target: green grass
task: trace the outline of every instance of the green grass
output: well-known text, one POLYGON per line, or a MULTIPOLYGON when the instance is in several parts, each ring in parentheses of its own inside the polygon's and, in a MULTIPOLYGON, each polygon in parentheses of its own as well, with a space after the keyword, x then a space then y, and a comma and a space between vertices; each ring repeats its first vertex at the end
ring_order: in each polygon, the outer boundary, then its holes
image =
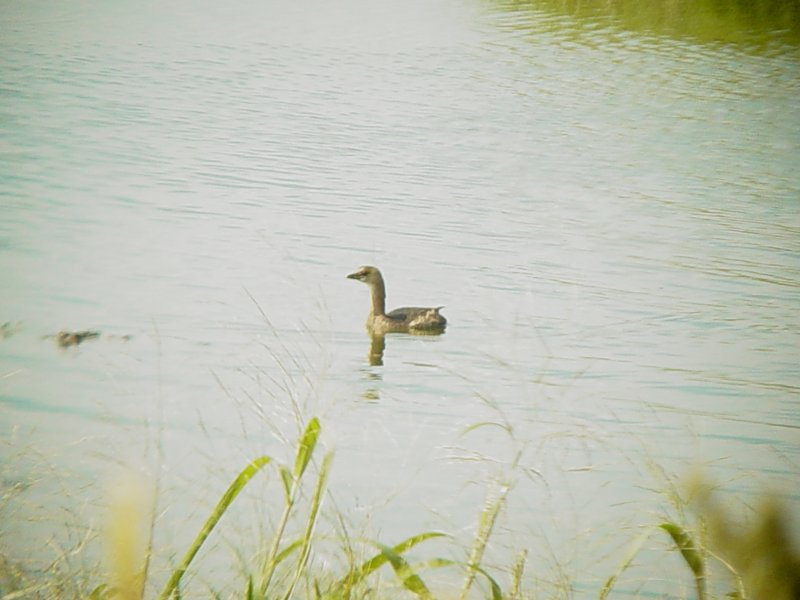
MULTIPOLYGON (((243 600, 289 599, 342 600, 397 597, 398 590, 411 597, 430 600, 438 597, 430 583, 431 573, 443 570, 462 578, 461 586, 453 586, 445 596, 448 600, 482 597, 497 600, 541 597, 525 586, 524 570, 528 551, 524 549, 508 569, 488 568, 483 559, 511 489, 506 483, 491 489, 480 514, 472 543, 468 549, 453 548, 464 560, 440 557, 414 561, 411 550, 435 540, 456 544, 447 534, 435 531, 421 532, 392 545, 375 540, 361 540, 364 547, 373 549, 358 561, 351 551, 341 573, 322 573, 308 567, 318 544, 327 537, 317 533, 333 455, 327 452, 317 466, 314 459, 322 429, 318 418, 310 419, 297 443, 293 466, 282 465, 268 456, 258 457, 245 466, 228 486, 156 597, 163 600, 184 598, 183 581, 199 553, 246 486, 271 466, 277 470, 283 504, 272 509, 280 516, 260 560, 255 561, 233 586, 243 600), (289 522, 302 524, 297 534, 290 535, 289 522)), ((620 558, 619 565, 596 593, 599 600, 613 598, 620 579, 634 562, 646 542, 660 539, 682 559, 698 600, 710 600, 712 589, 725 589, 725 597, 779 600, 796 600, 800 591, 800 557, 791 543, 788 520, 780 504, 768 497, 754 513, 751 524, 744 526, 734 520, 718 505, 708 486, 694 484, 694 522, 664 521, 645 525, 620 558)), ((137 531, 148 531, 152 515, 142 508, 146 494, 127 491, 112 502, 107 534, 111 571, 107 581, 96 581, 87 593, 80 593, 81 584, 96 577, 96 571, 28 574, 7 558, 0 556, 0 599, 88 597, 92 600, 141 600, 146 597, 150 540, 142 540, 137 531)), ((561 589, 556 597, 572 597, 570 589, 561 589)))

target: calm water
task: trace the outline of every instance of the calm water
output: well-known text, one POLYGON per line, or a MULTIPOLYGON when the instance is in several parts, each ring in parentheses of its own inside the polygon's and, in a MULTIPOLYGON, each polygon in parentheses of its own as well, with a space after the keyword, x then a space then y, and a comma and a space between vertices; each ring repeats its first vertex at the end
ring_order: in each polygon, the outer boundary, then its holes
MULTIPOLYGON (((510 566, 512 551, 530 548, 529 590, 546 590, 564 572, 579 597, 593 594, 619 563, 639 528, 672 514, 665 490, 698 466, 732 498, 749 503, 765 488, 779 491, 800 515, 796 483, 800 470, 800 169, 800 51, 784 47, 763 53, 635 35, 585 22, 466 1, 312 2, 304 4, 244 2, 232 9, 222 3, 3 3, 0 27, 0 278, 0 322, 20 322, 19 331, 0 341, 0 428, 4 494, 27 485, 3 504, 2 554, 49 563, 57 547, 70 548, 102 523, 105 487, 124 466, 160 475, 162 519, 156 528, 161 567, 185 547, 235 472, 260 453, 288 462, 302 421, 319 415, 325 447, 336 451, 327 509, 341 512, 352 531, 389 543, 428 529, 448 530, 466 547, 486 495, 501 481, 514 485, 486 564, 510 566), (388 337, 381 367, 368 364, 367 290, 344 276, 363 263, 383 267, 392 304, 443 304, 451 326, 444 337, 388 337), (102 338, 65 351, 43 337, 63 329, 100 329, 102 338)), ((277 518, 278 483, 273 473, 247 491, 222 528, 192 585, 225 588, 233 547, 248 556, 254 528, 277 518)), ((618 586, 630 595, 690 594, 691 582, 680 558, 656 535, 618 586)))

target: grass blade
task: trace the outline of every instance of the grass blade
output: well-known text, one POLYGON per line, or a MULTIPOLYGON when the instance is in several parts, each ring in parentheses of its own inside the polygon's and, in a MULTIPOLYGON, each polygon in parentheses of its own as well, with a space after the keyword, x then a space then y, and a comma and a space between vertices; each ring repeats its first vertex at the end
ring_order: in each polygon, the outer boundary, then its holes
POLYGON ((703 558, 697 550, 692 537, 682 528, 678 525, 673 523, 664 523, 659 526, 670 535, 690 568, 695 576, 701 576, 704 572, 704 567, 703 558))
POLYGON ((667 522, 659 526, 668 533, 674 541, 685 561, 693 573, 697 590, 698 600, 705 600, 706 596, 705 581, 705 562, 703 557, 693 539, 684 529, 675 523, 667 522))
POLYGON ((291 497, 293 486, 293 477, 291 473, 287 467, 280 465, 279 470, 284 491, 284 497, 287 504, 291 502, 291 497))
POLYGON ((414 571, 404 558, 392 548, 379 544, 380 552, 392 566, 397 576, 401 581, 404 587, 424 600, 434 600, 434 598, 421 578, 414 571))
MULTIPOLYGON (((489 575, 481 566, 473 567, 477 573, 485 577, 489 584, 491 589, 491 596, 492 600, 502 600, 507 597, 503 595, 502 590, 496 580, 489 575)), ((425 562, 420 565, 426 568, 440 568, 450 566, 454 566, 472 568, 466 563, 448 559, 436 558, 425 562)), ((524 551, 522 555, 526 556, 528 551, 524 551)), ((510 594, 507 598, 514 598, 510 594)))
POLYGON ((628 568, 646 540, 649 538, 653 531, 653 527, 648 527, 638 536, 630 546, 628 552, 615 573, 608 578, 601 591, 599 596, 599 600, 605 600, 613 588, 618 577, 628 568))
POLYGON ((202 545, 228 508, 251 478, 271 460, 269 456, 261 456, 253 461, 242 470, 223 495, 186 553, 179 567, 175 570, 159 596, 159 600, 167 600, 177 589, 181 579, 202 545))
POLYGON ((283 483, 286 503, 275 533, 269 550, 263 562, 261 582, 258 589, 261 596, 265 598, 277 565, 278 550, 291 514, 296 502, 297 491, 300 485, 300 481, 312 457, 321 429, 318 417, 313 417, 309 422, 299 443, 293 473, 289 474, 285 467, 280 468, 281 478, 283 483))
POLYGON ((306 428, 300 443, 297 454, 293 473, 295 481, 298 481, 302 476, 310 460, 317 442, 320 431, 320 424, 318 418, 314 417, 310 421, 306 428))
POLYGON ((246 589, 245 598, 247 600, 255 600, 253 581, 252 576, 248 576, 248 584, 246 589))
POLYGON ((302 541, 302 545, 299 559, 296 566, 294 577, 287 592, 284 597, 284 600, 289 600, 300 577, 307 564, 311 546, 311 541, 318 514, 326 484, 332 458, 333 454, 330 451, 324 458, 315 490, 306 527, 302 541))
POLYGON ((292 554, 302 547, 302 540, 299 539, 294 541, 287 546, 276 555, 274 562, 276 566, 280 564, 292 554))
MULTIPOLYGON (((87 600, 110 600, 118 596, 118 591, 113 587, 103 583, 94 588, 90 593, 87 600)), ((13 597, 12 593, 3 596, 3 599, 9 598, 9 596, 13 597)))
MULTIPOLYGON (((347 575, 331 587, 333 591, 332 596, 346 598, 350 597, 350 590, 361 582, 372 573, 388 562, 388 556, 383 552, 381 552, 364 562, 358 567, 354 569, 347 575)), ((445 536, 445 533, 435 532, 428 532, 408 538, 390 549, 396 554, 401 554, 411 548, 424 541, 431 539, 445 536)), ((380 548, 380 544, 374 543, 380 548)))

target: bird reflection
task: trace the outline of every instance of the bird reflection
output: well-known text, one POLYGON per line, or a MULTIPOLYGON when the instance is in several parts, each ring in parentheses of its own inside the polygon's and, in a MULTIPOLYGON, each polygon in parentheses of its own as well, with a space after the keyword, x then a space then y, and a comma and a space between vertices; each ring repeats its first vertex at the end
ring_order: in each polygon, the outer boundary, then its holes
MULTIPOLYGON (((370 346, 368 356, 369 365, 373 367, 379 367, 384 365, 384 354, 386 346, 386 336, 372 333, 370 335, 370 346)), ((370 385, 362 394, 363 400, 372 402, 380 399, 380 385, 370 385)), ((381 370, 376 370, 370 369, 365 371, 365 378, 372 383, 377 384, 382 381, 381 370)), ((421 335, 429 336, 438 335, 441 333, 428 333, 424 334, 416 333, 413 337, 421 335)), ((412 336, 400 336, 407 338, 412 336)))
MULTIPOLYGON (((368 359, 370 366, 384 366, 384 356, 386 345, 386 336, 374 333, 370 333, 370 345, 368 359)), ((443 332, 416 332, 409 336, 399 336, 404 338, 413 337, 434 337, 439 335, 443 332)))
POLYGON ((361 396, 363 400, 371 402, 380 400, 380 393, 382 378, 381 371, 371 370, 365 370, 364 374, 364 378, 368 383, 368 387, 362 392, 361 396))
POLYGON ((384 335, 370 335, 371 341, 368 358, 370 366, 383 366, 383 357, 386 343, 384 335))

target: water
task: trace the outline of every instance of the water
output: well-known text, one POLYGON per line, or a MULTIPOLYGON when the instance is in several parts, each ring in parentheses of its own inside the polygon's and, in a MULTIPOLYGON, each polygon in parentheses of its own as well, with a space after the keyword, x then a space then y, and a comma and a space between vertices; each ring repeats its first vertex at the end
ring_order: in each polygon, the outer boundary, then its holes
MULTIPOLYGON (((391 543, 428 529, 445 529, 467 546, 485 496, 499 480, 513 484, 487 564, 509 566, 516 549, 530 548, 529 576, 541 587, 566 572, 579 595, 594 591, 615 569, 640 526, 658 522, 670 511, 665 477, 680 479, 697 465, 731 497, 750 502, 767 487, 783 494, 797 515, 799 459, 800 174, 795 167, 800 143, 800 54, 790 47, 765 52, 646 36, 544 13, 468 2, 344 2, 338 3, 217 5, 5 3, 1 26, 0 321, 21 322, 20 331, 0 341, 0 421, 5 492, 34 483, 5 503, 3 554, 52 559, 46 539, 68 548, 102 521, 106 483, 125 465, 161 475, 163 517, 156 530, 162 556, 182 552, 215 501, 242 465, 262 452, 289 463, 302 422, 319 414, 325 448, 336 452, 327 508, 340 510, 354 531, 391 543), (388 337, 381 367, 368 364, 367 291, 344 276, 362 263, 379 265, 387 278, 390 305, 443 304, 451 326, 444 337, 388 337), (61 329, 100 329, 102 338, 63 351, 48 337, 61 329), (64 522, 84 524, 64 533, 64 522)), ((278 490, 275 476, 246 493, 193 585, 223 587, 229 582, 228 547, 249 548, 244 531, 276 516, 259 498, 278 490)), ((664 540, 658 538, 619 584, 621 594, 689 593, 688 572, 664 540)))

